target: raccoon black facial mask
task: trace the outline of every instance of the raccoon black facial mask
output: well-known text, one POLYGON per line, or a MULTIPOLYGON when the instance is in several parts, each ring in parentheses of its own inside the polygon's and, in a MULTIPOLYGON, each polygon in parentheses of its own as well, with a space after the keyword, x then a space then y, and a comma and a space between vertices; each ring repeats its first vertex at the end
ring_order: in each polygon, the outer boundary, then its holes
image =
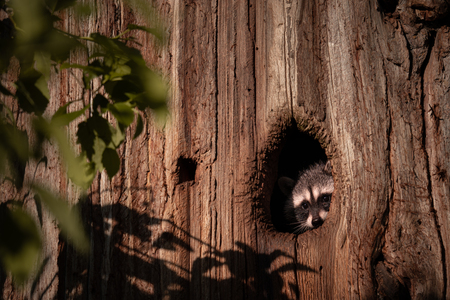
POLYGON ((322 225, 328 213, 331 200, 331 196, 334 190, 334 183, 331 171, 331 165, 329 161, 326 163, 319 163, 312 166, 308 169, 300 173, 297 181, 286 177, 282 177, 277 181, 281 190, 287 197, 284 209, 284 215, 286 223, 291 229, 291 233, 300 234, 308 230, 317 228, 322 225))

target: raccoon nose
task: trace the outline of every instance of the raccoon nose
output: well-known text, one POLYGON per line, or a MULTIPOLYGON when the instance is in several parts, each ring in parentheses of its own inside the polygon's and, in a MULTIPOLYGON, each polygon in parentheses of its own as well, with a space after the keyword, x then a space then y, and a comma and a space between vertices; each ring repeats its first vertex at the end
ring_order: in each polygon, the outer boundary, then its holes
POLYGON ((315 218, 312 220, 312 224, 314 228, 316 228, 322 225, 324 221, 323 220, 322 218, 318 217, 319 218, 315 218))

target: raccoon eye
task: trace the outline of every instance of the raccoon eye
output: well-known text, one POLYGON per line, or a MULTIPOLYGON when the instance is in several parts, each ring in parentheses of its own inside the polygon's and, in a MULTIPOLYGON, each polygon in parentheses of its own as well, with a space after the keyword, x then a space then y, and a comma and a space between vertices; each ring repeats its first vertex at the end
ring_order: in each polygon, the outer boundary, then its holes
POLYGON ((326 203, 331 201, 331 195, 323 195, 322 197, 322 201, 325 202, 326 202, 326 203))
POLYGON ((304 210, 308 209, 309 205, 309 203, 305 201, 301 203, 301 204, 302 209, 306 209, 304 210))

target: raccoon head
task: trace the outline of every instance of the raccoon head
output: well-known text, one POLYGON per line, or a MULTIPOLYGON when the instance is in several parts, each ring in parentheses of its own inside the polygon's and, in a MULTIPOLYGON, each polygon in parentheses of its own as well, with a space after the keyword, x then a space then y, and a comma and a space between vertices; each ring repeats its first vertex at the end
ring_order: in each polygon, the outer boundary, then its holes
POLYGON ((287 225, 291 228, 293 233, 299 234, 311 229, 314 229, 322 225, 327 216, 329 209, 331 200, 331 196, 334 190, 334 184, 331 172, 331 167, 329 161, 326 164, 322 163, 314 165, 305 171, 300 173, 298 180, 296 181, 287 177, 281 177, 278 182, 281 190, 288 197, 284 208, 287 225))

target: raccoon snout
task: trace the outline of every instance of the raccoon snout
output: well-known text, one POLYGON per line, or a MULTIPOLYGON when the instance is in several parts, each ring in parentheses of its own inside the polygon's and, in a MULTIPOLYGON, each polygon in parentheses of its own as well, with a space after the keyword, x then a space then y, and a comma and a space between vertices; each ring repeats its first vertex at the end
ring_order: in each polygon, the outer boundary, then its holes
POLYGON ((312 224, 314 228, 316 228, 320 226, 324 223, 324 220, 322 218, 318 217, 316 219, 315 217, 312 221, 312 224))

